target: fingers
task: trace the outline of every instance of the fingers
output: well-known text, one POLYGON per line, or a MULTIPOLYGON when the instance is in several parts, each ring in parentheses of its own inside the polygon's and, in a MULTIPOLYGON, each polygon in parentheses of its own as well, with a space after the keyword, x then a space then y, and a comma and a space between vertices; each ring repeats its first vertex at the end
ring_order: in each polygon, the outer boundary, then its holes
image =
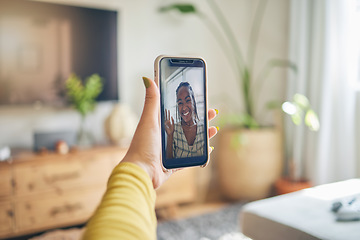
POLYGON ((173 117, 171 117, 172 125, 174 125, 174 121, 173 117))
MULTIPOLYGON (((210 138, 214 137, 217 133, 219 129, 220 128, 216 127, 212 126, 213 127, 209 127, 208 131, 209 137, 210 138)), ((213 119, 217 116, 218 112, 218 110, 216 109, 209 109, 208 111, 208 115, 209 121, 213 119)))
POLYGON ((210 126, 208 130, 209 138, 210 139, 216 135, 219 129, 218 127, 211 126, 211 128, 210 126))
POLYGON ((208 111, 208 115, 209 121, 215 118, 218 113, 218 110, 214 109, 209 109, 208 111))
POLYGON ((211 154, 214 148, 215 147, 210 146, 209 148, 208 146, 208 150, 209 154, 211 154))
MULTIPOLYGON (((213 138, 217 133, 219 130, 219 128, 217 127, 211 126, 211 128, 210 126, 208 130, 209 138, 209 139, 213 138)), ((208 115, 209 121, 213 119, 217 116, 218 112, 218 110, 216 109, 209 109, 208 111, 208 115)), ((211 154, 214 148, 215 147, 210 146, 209 149, 209 154, 211 154)))

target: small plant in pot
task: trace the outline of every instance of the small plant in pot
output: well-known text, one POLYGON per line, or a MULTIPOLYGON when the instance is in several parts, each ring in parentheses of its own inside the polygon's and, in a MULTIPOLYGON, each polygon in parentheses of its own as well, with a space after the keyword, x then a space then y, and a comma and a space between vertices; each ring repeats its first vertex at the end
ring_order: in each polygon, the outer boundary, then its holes
POLYGON ((81 117, 81 121, 77 139, 79 147, 87 147, 91 146, 94 142, 94 138, 91 133, 86 130, 85 126, 85 122, 87 115, 95 109, 96 103, 96 99, 103 89, 102 78, 97 74, 90 75, 83 84, 82 80, 75 74, 71 74, 66 81, 66 93, 70 102, 71 102, 74 108, 80 113, 81 117))
POLYGON ((263 198, 269 195, 274 183, 281 173, 283 155, 280 130, 273 127, 267 127, 261 126, 260 121, 255 113, 255 99, 259 94, 270 73, 277 68, 289 69, 296 72, 296 65, 286 59, 271 59, 267 61, 264 67, 257 71, 254 70, 254 66, 260 30, 268 0, 258 1, 250 31, 248 46, 244 55, 239 45, 238 40, 230 26, 226 17, 222 12, 215 0, 206 0, 214 16, 214 20, 205 13, 198 10, 195 5, 191 4, 176 3, 161 7, 160 12, 177 11, 184 15, 192 14, 198 17, 210 31, 222 49, 236 77, 242 100, 243 110, 234 114, 223 114, 219 124, 227 127, 220 130, 216 145, 217 170, 221 187, 225 197, 234 200, 242 199, 251 200, 263 198))
MULTIPOLYGON (((310 102, 307 97, 301 94, 297 93, 293 97, 292 101, 287 101, 282 104, 282 109, 284 113, 291 117, 291 121, 295 127, 304 126, 311 131, 317 132, 320 127, 320 123, 317 115, 311 106, 310 102)), ((288 157, 288 158, 285 170, 286 170, 285 175, 276 182, 275 186, 277 194, 283 194, 300 190, 306 188, 311 187, 311 183, 307 179, 305 176, 305 163, 304 159, 299 158, 294 152, 291 152, 288 157)), ((292 141, 284 141, 287 143, 292 141)))

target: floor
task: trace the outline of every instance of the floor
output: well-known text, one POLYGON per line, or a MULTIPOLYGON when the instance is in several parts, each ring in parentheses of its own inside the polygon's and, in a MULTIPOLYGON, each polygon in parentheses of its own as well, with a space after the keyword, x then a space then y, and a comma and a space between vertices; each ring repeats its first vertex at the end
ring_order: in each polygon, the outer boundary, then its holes
POLYGON ((228 206, 231 202, 221 201, 223 202, 220 201, 216 202, 193 203, 170 207, 156 210, 157 217, 159 222, 164 221, 176 219, 180 219, 187 218, 203 214, 212 212, 224 207, 228 206))
POLYGON ((234 202, 225 200, 220 192, 218 184, 213 184, 213 187, 209 189, 205 195, 206 195, 203 199, 198 202, 183 204, 178 206, 174 206, 162 209, 157 209, 156 211, 157 217, 159 222, 164 221, 176 219, 182 219, 196 216, 215 211, 220 209, 229 205, 234 202))
MULTIPOLYGON (((196 203, 191 203, 185 204, 172 208, 160 209, 156 211, 159 222, 170 220, 178 219, 182 219, 196 216, 207 213, 210 213, 224 207, 229 205, 231 203, 224 201, 208 201, 210 202, 196 203)), ((78 226, 74 226, 67 229, 58 229, 53 231, 35 234, 34 235, 24 236, 11 239, 13 240, 29 240, 27 239, 36 240, 62 239, 71 240, 78 240, 80 237, 83 230, 83 224, 78 226)))
MULTIPOLYGON (((184 219, 180 219, 169 221, 158 222, 157 232, 158 240, 187 240, 191 239, 198 240, 224 240, 223 236, 237 233, 241 233, 239 214, 243 205, 241 202, 237 202, 225 207, 221 207, 221 209, 196 216, 194 216, 184 219)), ((224 238, 227 240, 235 240, 235 238, 224 238)))

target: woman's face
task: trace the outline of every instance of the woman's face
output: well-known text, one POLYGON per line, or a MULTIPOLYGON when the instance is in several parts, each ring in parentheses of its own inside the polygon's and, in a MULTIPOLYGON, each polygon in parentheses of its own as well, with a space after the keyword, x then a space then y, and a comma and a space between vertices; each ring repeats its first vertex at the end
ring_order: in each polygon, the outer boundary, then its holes
POLYGON ((187 123, 188 123, 193 120, 194 116, 194 105, 193 100, 191 97, 190 91, 188 87, 184 86, 178 90, 177 99, 178 108, 179 114, 184 122, 187 123))

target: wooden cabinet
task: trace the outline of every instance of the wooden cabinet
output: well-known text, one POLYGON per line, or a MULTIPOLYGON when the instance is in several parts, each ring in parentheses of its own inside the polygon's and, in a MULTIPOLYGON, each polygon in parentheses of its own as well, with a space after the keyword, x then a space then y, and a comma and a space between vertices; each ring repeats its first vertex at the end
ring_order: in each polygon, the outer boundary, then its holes
POLYGON ((16 156, 11 164, 4 162, 0 164, 0 238, 11 237, 28 234, 53 228, 69 226, 86 222, 93 212, 98 204, 105 190, 108 178, 114 166, 121 161, 127 150, 114 147, 101 147, 85 150, 79 150, 73 153, 62 155, 51 153, 43 155, 39 155, 32 153, 22 153, 16 156))
POLYGON ((197 188, 195 180, 195 176, 196 168, 190 168, 175 172, 158 190, 157 188, 157 193, 156 208, 173 207, 184 203, 188 203, 192 202, 196 200, 197 192, 197 188))
POLYGON ((31 198, 23 199, 15 202, 15 206, 16 212, 15 216, 17 229, 21 231, 30 231, 36 229, 50 229, 58 226, 78 224, 84 222, 93 212, 100 200, 104 191, 104 188, 91 188, 93 189, 67 191, 66 194, 61 194, 49 193, 45 194, 40 198, 35 196, 31 198))
POLYGON ((12 194, 12 181, 11 172, 11 168, 8 164, 4 163, 1 165, 0 166, 0 198, 8 196, 12 194))
POLYGON ((9 201, 3 201, 5 202, 0 201, 0 236, 5 235, 6 235, 14 230, 15 225, 14 222, 14 209, 13 204, 9 201))
POLYGON ((61 159, 57 158, 52 159, 50 158, 40 163, 37 161, 28 162, 27 164, 19 164, 13 171, 15 181, 14 192, 15 195, 19 196, 31 194, 35 192, 42 192, 52 190, 60 192, 70 188, 81 187, 85 185, 93 185, 99 183, 104 183, 107 179, 110 172, 117 162, 110 159, 105 159, 105 157, 108 153, 103 153, 99 157, 99 153, 93 154, 83 152, 76 154, 62 157, 61 159))
MULTIPOLYGON (((98 205, 105 190, 107 182, 112 170, 123 158, 127 150, 114 147, 99 147, 62 155, 51 153, 43 155, 39 155, 32 153, 22 153, 16 156, 11 164, 4 162, 0 162, 0 239, 29 234, 55 228, 75 225, 85 223, 98 205)), ((177 172, 157 190, 157 197, 156 208, 163 208, 176 206, 177 204, 191 202, 196 199, 195 169, 191 168, 177 172)))

